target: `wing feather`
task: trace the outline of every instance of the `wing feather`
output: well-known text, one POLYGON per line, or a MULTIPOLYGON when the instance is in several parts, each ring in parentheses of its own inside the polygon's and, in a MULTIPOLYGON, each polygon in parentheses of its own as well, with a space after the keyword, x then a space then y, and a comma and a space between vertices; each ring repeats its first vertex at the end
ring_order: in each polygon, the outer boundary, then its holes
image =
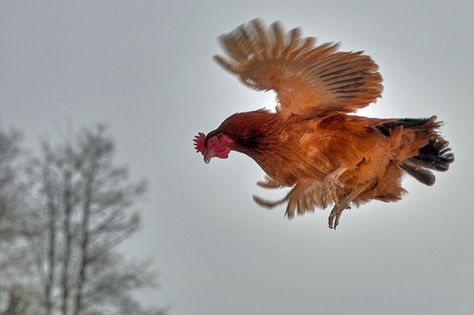
POLYGON ((263 49, 263 54, 265 59, 271 59, 272 56, 271 51, 271 44, 266 32, 262 24, 259 20, 255 19, 251 23, 258 36, 258 41, 260 41, 262 49, 263 49))
POLYGON ((281 56, 284 48, 284 32, 281 23, 277 21, 272 24, 272 27, 275 40, 273 58, 278 60, 281 56))
POLYGON ((259 90, 267 90, 272 89, 276 91, 279 103, 276 110, 284 116, 311 114, 324 115, 334 111, 343 112, 353 112, 375 101, 380 95, 382 91, 382 78, 378 71, 378 67, 369 56, 365 55, 361 51, 355 52, 346 52, 338 51, 339 43, 325 43, 315 47, 316 40, 312 37, 302 38, 300 28, 296 28, 286 34, 280 22, 274 23, 267 29, 260 20, 256 19, 247 24, 241 26, 232 32, 220 37, 220 41, 229 58, 215 55, 215 60, 230 72, 239 76, 242 82, 252 88, 259 90))
MULTIPOLYGON (((265 200, 255 195, 253 197, 254 201, 261 206, 268 208, 273 208, 286 202, 287 203, 285 215, 288 219, 292 219, 297 215, 302 215, 307 212, 314 212, 316 208, 323 208, 321 201, 321 195, 322 183, 314 180, 305 180, 297 183, 283 199, 274 201, 265 200)), ((271 189, 276 188, 283 187, 286 185, 266 176, 265 182, 258 182, 257 184, 262 187, 271 189)), ((332 198, 330 201, 333 202, 332 198)))
POLYGON ((297 50, 300 40, 301 32, 299 28, 294 28, 296 29, 291 30, 290 35, 290 42, 286 50, 284 57, 284 59, 289 59, 292 53, 297 50))
POLYGON ((316 39, 313 37, 309 37, 305 39, 304 40, 303 44, 300 49, 294 51, 292 56, 289 56, 294 60, 300 60, 303 55, 304 57, 304 54, 311 50, 316 43, 316 39))

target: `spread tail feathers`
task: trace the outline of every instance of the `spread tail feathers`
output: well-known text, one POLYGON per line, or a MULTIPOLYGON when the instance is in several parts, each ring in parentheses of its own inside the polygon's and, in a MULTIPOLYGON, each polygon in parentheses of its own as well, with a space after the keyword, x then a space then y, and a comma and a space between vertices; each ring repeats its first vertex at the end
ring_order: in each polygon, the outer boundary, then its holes
POLYGON ((435 181, 435 175, 429 170, 442 171, 447 171, 450 165, 454 160, 454 156, 449 147, 449 142, 444 139, 437 133, 437 129, 442 125, 442 122, 436 121, 436 115, 426 119, 401 119, 385 123, 377 126, 379 132, 387 136, 391 134, 391 129, 395 127, 402 126, 407 131, 415 132, 417 138, 419 137, 427 139, 428 143, 424 146, 418 149, 418 155, 409 158, 402 163, 399 167, 422 183, 428 185, 433 185, 435 181))
POLYGON ((449 143, 438 135, 433 139, 431 139, 429 143, 425 146, 419 150, 418 156, 410 158, 410 162, 421 167, 427 168, 438 171, 447 171, 449 168, 449 164, 454 161, 454 156, 449 147, 448 148, 449 143))

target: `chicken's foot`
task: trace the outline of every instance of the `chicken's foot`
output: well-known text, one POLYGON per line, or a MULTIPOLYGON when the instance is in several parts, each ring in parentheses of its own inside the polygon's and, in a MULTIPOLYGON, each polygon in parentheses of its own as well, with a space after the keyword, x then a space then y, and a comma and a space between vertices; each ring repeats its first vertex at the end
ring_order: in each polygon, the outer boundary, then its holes
POLYGON ((333 208, 328 219, 328 224, 330 229, 334 229, 335 230, 339 223, 339 219, 345 209, 350 209, 350 206, 345 202, 343 203, 336 203, 333 208))
POLYGON ((328 218, 328 222, 329 228, 335 230, 339 223, 339 220, 341 216, 343 211, 347 209, 351 209, 350 204, 356 197, 365 192, 372 189, 379 179, 375 179, 363 185, 358 188, 353 190, 346 196, 337 202, 335 204, 328 218))

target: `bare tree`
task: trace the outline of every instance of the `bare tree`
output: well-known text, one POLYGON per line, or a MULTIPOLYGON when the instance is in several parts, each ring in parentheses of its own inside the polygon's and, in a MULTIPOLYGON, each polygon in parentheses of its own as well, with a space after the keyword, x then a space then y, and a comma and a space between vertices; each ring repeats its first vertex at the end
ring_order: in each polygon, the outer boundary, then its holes
POLYGON ((17 131, 11 131, 7 132, 0 128, 0 280, 0 313, 2 309, 9 314, 15 310, 19 309, 19 290, 16 282, 20 280, 16 276, 17 268, 23 265, 22 259, 24 252, 17 249, 20 232, 20 217, 18 211, 20 199, 19 196, 21 191, 18 179, 16 160, 19 156, 20 151, 19 144, 20 137, 17 131))
POLYGON ((10 240, 16 236, 15 229, 17 225, 13 223, 17 220, 15 210, 17 205, 19 188, 16 175, 14 161, 19 153, 19 134, 14 131, 6 132, 0 129, 0 242, 10 240))
POLYGON ((4 312, 0 313, 3 315, 26 315, 30 312, 29 307, 28 300, 25 295, 25 293, 22 288, 23 287, 17 286, 13 286, 9 289, 8 300, 8 305, 4 312))
POLYGON ((38 289, 39 305, 42 314, 82 315, 89 314, 135 314, 139 315, 164 314, 162 308, 146 309, 135 298, 136 290, 155 286, 155 274, 149 270, 149 264, 127 262, 116 252, 116 247, 136 232, 140 226, 140 217, 134 207, 145 191, 146 186, 144 181, 135 182, 130 179, 128 169, 124 167, 117 167, 114 162, 115 147, 113 142, 106 134, 105 128, 99 126, 91 129, 84 129, 73 139, 68 139, 55 147, 48 142, 43 143, 42 154, 31 161, 28 168, 28 185, 31 193, 28 219, 25 223, 28 233, 25 233, 30 255, 28 261, 31 261, 38 289))

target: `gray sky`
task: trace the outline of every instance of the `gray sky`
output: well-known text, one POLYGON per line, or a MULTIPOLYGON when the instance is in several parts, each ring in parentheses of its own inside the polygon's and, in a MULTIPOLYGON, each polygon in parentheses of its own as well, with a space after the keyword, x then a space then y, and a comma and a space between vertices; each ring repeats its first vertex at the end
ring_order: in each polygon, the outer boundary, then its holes
POLYGON ((118 160, 128 164, 136 176, 150 179, 150 191, 143 207, 144 229, 125 246, 128 258, 155 257, 162 287, 158 292, 145 296, 147 300, 170 305, 172 315, 200 314, 470 314, 474 308, 474 209, 472 205, 473 149, 472 120, 474 113, 474 4, 473 0, 455 1, 223 1, 38 1, 0 0, 0 116, 3 125, 13 125, 24 132, 26 146, 34 146, 41 137, 57 135, 70 119, 77 127, 96 122, 106 122, 119 147, 118 160), (228 160, 214 160, 207 166, 193 150, 192 137, 199 131, 209 132, 234 112, 274 106, 272 93, 257 93, 246 88, 212 61, 211 57, 220 51, 215 37, 256 17, 262 17, 268 24, 279 18, 287 28, 301 26, 304 34, 316 36, 322 41, 341 41, 343 50, 365 50, 380 66, 385 88, 383 98, 360 114, 384 117, 419 117, 434 115, 447 122, 442 131, 451 144, 457 158, 449 172, 439 174, 436 185, 429 188, 407 177, 403 184, 409 192, 399 203, 373 202, 343 214, 340 228, 335 232, 327 228, 328 210, 289 221, 283 218, 284 207, 271 211, 260 208, 250 198, 254 192, 269 198, 283 193, 266 193, 254 185, 264 174, 250 158, 233 152, 228 160))

